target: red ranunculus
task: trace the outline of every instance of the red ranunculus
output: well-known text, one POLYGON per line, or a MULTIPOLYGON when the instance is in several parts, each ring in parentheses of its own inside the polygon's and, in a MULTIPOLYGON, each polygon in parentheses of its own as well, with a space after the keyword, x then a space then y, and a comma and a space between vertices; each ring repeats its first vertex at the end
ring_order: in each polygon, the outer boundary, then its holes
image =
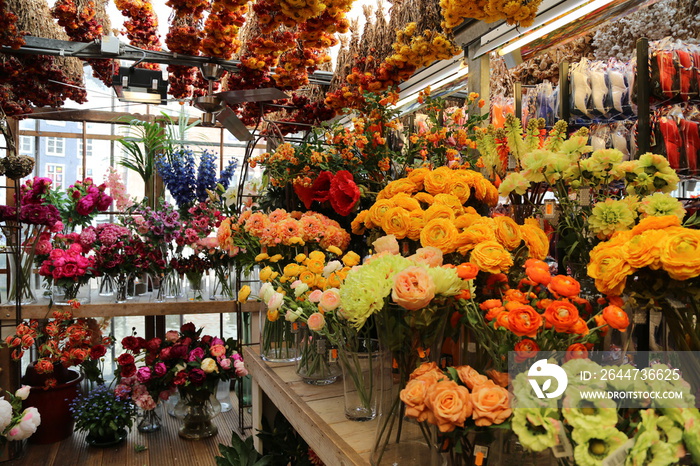
POLYGON ((353 175, 348 170, 341 170, 335 174, 330 187, 330 199, 331 205, 336 212, 343 216, 347 216, 352 210, 360 198, 360 192, 358 187, 354 181, 353 175))
POLYGON ((184 359, 188 354, 188 350, 187 346, 179 344, 173 346, 170 350, 170 354, 171 358, 176 359, 184 359))
POLYGON ((120 355, 117 359, 118 364, 121 366, 131 365, 134 364, 134 359, 133 355, 126 353, 120 355))
POLYGON ((190 333, 194 333, 196 332, 196 328, 194 324, 191 322, 189 322, 182 325, 180 331, 183 334, 190 333))
POLYGON ((209 335, 206 335, 201 337, 201 341, 206 344, 209 345, 211 345, 211 340, 212 342, 213 337, 209 335))
POLYGON ((183 371, 178 372, 175 376, 173 380, 173 384, 177 386, 183 385, 187 382, 188 376, 187 377, 187 372, 183 370, 183 371))
POLYGON ((328 171, 322 171, 316 179, 312 185, 313 197, 313 201, 324 202, 330 200, 330 192, 332 185, 334 177, 332 173, 328 171))
POLYGON ((136 337, 137 342, 138 346, 138 350, 140 350, 146 348, 146 340, 142 337, 136 337))
POLYGON ((90 349, 90 358, 93 359, 98 359, 100 358, 106 354, 106 348, 103 344, 99 344, 94 346, 90 349))
POLYGON ((162 340, 159 338, 154 338, 146 342, 146 349, 151 353, 155 353, 159 351, 162 343, 162 340))

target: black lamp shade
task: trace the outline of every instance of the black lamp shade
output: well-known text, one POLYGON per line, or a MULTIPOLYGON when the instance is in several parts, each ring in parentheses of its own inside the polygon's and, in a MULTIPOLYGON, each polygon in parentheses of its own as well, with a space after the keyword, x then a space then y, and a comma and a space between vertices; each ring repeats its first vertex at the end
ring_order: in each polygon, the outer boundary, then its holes
POLYGON ((117 96, 120 101, 151 104, 166 104, 168 84, 163 78, 162 73, 158 71, 139 68, 120 67, 118 74, 113 76, 113 87, 117 96))

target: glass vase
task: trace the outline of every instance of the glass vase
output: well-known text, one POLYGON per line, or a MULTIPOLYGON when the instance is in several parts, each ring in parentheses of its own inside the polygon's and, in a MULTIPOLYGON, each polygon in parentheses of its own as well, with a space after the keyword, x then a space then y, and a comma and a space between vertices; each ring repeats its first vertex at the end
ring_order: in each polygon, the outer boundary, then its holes
POLYGON ((109 297, 114 295, 114 291, 115 285, 113 276, 110 274, 105 274, 100 277, 99 281, 98 290, 98 295, 100 296, 109 297))
POLYGON ((310 330, 307 325, 303 325, 299 334, 299 358, 297 362, 296 372, 302 379, 305 383, 313 385, 326 385, 334 383, 341 374, 342 371, 337 362, 338 356, 338 349, 333 347, 327 337, 317 332, 310 330))
POLYGON ((162 425, 162 421, 160 416, 159 411, 161 405, 157 404, 155 408, 150 410, 139 410, 137 428, 139 432, 145 433, 149 433, 154 432, 160 429, 162 425))
POLYGON ((30 256, 21 251, 19 259, 14 252, 14 251, 7 256, 10 272, 8 296, 8 303, 15 304, 19 298, 20 305, 27 305, 35 303, 37 300, 32 286, 33 264, 33 255, 30 256))
POLYGON ((266 312, 260 311, 260 327, 261 331, 260 342, 260 354, 262 359, 269 362, 292 362, 298 360, 299 356, 295 339, 295 333, 299 328, 299 324, 295 323, 293 331, 293 324, 285 319, 283 312, 266 312))
POLYGON ((203 386, 195 390, 191 386, 180 390, 180 400, 175 408, 175 416, 183 421, 179 431, 179 436, 186 439, 197 440, 211 437, 217 434, 218 428, 213 422, 214 417, 218 415, 221 411, 221 405, 216 397, 216 385, 214 385, 214 390, 210 390, 203 386))
POLYGON ((188 287, 187 296, 188 301, 203 301, 205 294, 205 282, 203 274, 204 273, 198 272, 195 273, 187 274, 188 287))
POLYGON ((236 287, 235 282, 235 268, 232 266, 218 266, 213 269, 213 274, 210 289, 210 300, 220 301, 236 299, 235 292, 236 287))
POLYGON ((217 392, 216 396, 221 405, 221 412, 224 413, 232 410, 233 406, 231 399, 231 380, 220 380, 217 387, 217 392))
POLYGON ((405 406, 400 399, 400 391, 405 387, 411 373, 423 362, 428 362, 431 354, 438 359, 444 336, 445 325, 450 315, 452 308, 450 302, 440 305, 434 305, 409 313, 396 304, 389 304, 376 314, 376 325, 382 356, 378 423, 370 459, 371 465, 415 465, 415 458, 429 456, 428 462, 439 464, 445 459, 434 451, 437 447, 430 434, 426 423, 419 423, 405 417, 405 406))
POLYGON ((164 302, 167 300, 174 300, 183 296, 183 289, 181 277, 177 271, 173 269, 169 269, 162 274, 159 281, 159 286, 155 294, 154 302, 164 302))
POLYGON ((133 279, 131 274, 119 273, 115 278, 115 303, 125 303, 130 298, 129 293, 133 279))
POLYGON ((91 300, 89 283, 83 284, 78 282, 76 283, 71 283, 68 285, 54 285, 52 288, 52 301, 54 305, 69 305, 73 302, 78 302, 81 304, 88 304, 91 300))
POLYGON ((378 339, 354 339, 339 346, 339 362, 342 370, 344 389, 344 401, 345 417, 350 420, 360 422, 372 420, 377 415, 381 376, 382 358, 378 339))

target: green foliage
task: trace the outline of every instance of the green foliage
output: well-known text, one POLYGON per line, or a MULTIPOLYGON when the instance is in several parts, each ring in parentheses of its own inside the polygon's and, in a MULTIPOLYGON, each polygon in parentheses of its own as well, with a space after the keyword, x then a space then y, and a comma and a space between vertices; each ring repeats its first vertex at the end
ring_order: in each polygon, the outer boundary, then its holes
POLYGON ((245 441, 240 438, 236 432, 232 432, 231 447, 219 443, 219 450, 222 456, 215 457, 217 466, 263 466, 272 464, 272 456, 268 455, 264 457, 254 449, 252 437, 248 437, 245 441))
POLYGON ((85 431, 97 437, 104 437, 112 432, 131 427, 136 414, 135 405, 129 400, 122 400, 115 394, 114 390, 104 385, 100 385, 86 395, 77 397, 71 404, 70 410, 75 422, 75 430, 80 431, 85 431))
POLYGON ((258 436, 263 442, 264 451, 269 452, 269 456, 271 460, 269 464, 273 466, 286 466, 290 464, 297 466, 311 466, 312 464, 308 455, 309 449, 308 445, 282 414, 278 412, 274 420, 274 426, 270 426, 266 419, 263 417, 263 430, 259 432, 258 436))

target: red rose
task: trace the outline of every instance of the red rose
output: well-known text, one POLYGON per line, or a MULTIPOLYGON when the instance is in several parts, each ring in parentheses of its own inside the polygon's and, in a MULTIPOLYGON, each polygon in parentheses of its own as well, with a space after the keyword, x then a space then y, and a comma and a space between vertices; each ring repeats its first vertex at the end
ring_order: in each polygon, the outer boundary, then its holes
POLYGON ((312 185, 313 197, 313 201, 323 202, 328 201, 330 197, 330 191, 332 186, 332 182, 334 177, 332 173, 328 171, 322 171, 316 179, 312 185))
POLYGON ((156 360, 156 355, 151 353, 150 353, 148 354, 147 354, 144 361, 146 365, 150 366, 153 365, 156 360))
POLYGON ((181 359, 185 358, 188 354, 188 350, 187 346, 180 344, 176 345, 174 345, 170 350, 170 357, 174 359, 181 359))
POLYGON ((131 364, 129 365, 121 366, 120 375, 122 377, 131 377, 135 375, 137 371, 135 364, 131 364))
POLYGON ((184 334, 189 333, 194 333, 196 332, 196 328, 194 324, 191 322, 187 322, 189 323, 186 323, 181 326, 180 333, 184 334))
POLYGON ((90 358, 93 359, 98 359, 105 355, 106 353, 106 347, 103 345, 99 344, 94 346, 90 349, 90 358))
POLYGON ((201 385, 205 382, 206 378, 206 373, 202 370, 197 368, 193 368, 190 372, 189 376, 189 380, 195 385, 201 385))
POLYGON ((202 342, 209 346, 211 345, 211 341, 213 340, 213 337, 209 335, 206 335, 201 338, 201 340, 202 342))
POLYGON ((124 338, 123 338, 121 343, 124 348, 124 349, 133 351, 138 352, 139 344, 137 338, 133 336, 128 336, 124 338))
POLYGON ((146 341, 144 338, 140 337, 136 337, 138 346, 138 348, 136 349, 140 350, 146 348, 146 341))
POLYGON ((314 191, 312 187, 303 186, 299 184, 294 184, 294 190, 297 195, 307 209, 310 209, 313 202, 314 191))
POLYGON ((343 216, 347 216, 352 210, 360 198, 360 192, 358 187, 354 181, 353 175, 348 170, 343 170, 336 173, 331 184, 330 191, 330 199, 331 205, 336 212, 343 216))
POLYGON ((171 349, 170 347, 162 348, 159 354, 160 359, 165 360, 171 359, 172 358, 171 349))
POLYGON ((159 338, 153 338, 147 342, 145 346, 149 353, 154 353, 158 352, 163 341, 159 338))
POLYGON ((187 381, 187 374, 184 370, 179 372, 175 375, 175 376, 173 380, 173 384, 177 386, 184 385, 187 381))
POLYGON ((118 364, 121 366, 131 365, 134 364, 134 359, 133 355, 126 353, 120 355, 117 359, 118 364))

